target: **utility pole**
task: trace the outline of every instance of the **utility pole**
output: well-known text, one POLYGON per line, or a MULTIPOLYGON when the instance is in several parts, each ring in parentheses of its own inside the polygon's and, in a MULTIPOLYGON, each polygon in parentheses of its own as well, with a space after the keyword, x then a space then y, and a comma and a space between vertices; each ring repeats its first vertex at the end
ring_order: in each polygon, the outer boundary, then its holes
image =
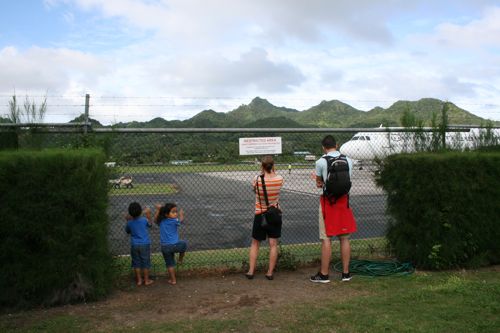
POLYGON ((88 123, 89 113, 89 105, 90 95, 88 94, 86 94, 85 99, 85 105, 84 122, 84 133, 86 136, 87 132, 88 123))

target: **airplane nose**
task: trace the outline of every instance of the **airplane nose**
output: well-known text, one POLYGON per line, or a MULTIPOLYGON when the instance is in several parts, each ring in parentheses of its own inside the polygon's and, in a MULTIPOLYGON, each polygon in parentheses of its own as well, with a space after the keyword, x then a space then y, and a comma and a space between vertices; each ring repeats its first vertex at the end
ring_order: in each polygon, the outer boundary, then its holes
POLYGON ((349 142, 345 143, 339 148, 340 153, 344 155, 348 156, 352 149, 350 148, 352 148, 349 142))
POLYGON ((340 153, 348 157, 356 160, 361 159, 360 153, 360 149, 359 145, 354 142, 345 142, 339 149, 340 153))

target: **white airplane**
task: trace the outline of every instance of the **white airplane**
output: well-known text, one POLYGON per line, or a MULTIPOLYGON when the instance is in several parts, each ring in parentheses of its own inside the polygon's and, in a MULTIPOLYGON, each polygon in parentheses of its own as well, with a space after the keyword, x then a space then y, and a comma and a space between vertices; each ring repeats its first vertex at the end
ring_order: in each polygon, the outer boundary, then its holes
MULTIPOLYGON (((431 146, 433 142, 437 138, 437 134, 432 132, 406 132, 400 131, 404 128, 383 128, 379 131, 358 132, 348 141, 341 146, 339 150, 343 154, 355 160, 362 161, 371 161, 375 159, 381 159, 389 155, 398 153, 422 151, 431 146), (389 132, 383 132, 386 130, 392 130, 389 132)), ((500 128, 495 128, 488 130, 484 128, 464 128, 463 131, 459 131, 447 132, 445 136, 446 146, 453 149, 473 149, 483 145, 496 144, 500 143, 500 128)))

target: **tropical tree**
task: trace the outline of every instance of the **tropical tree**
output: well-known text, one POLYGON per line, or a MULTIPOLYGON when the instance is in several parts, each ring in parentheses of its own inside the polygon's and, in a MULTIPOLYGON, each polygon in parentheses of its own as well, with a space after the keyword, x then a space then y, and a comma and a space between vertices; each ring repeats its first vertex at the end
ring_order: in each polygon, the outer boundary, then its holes
MULTIPOLYGON (((41 105, 37 103, 34 98, 30 98, 27 94, 25 97, 24 102, 21 107, 15 91, 8 103, 9 107, 8 122, 15 124, 25 123, 34 124, 43 121, 47 110, 47 95, 44 96, 41 105)), ((5 141, 3 145, 0 145, 0 149, 16 149, 21 146, 21 142, 25 142, 30 146, 41 146, 43 140, 39 137, 34 140, 33 135, 36 131, 36 127, 32 127, 29 131, 23 133, 19 128, 12 129, 1 133, 2 141, 5 141)))
POLYGON ((9 101, 9 112, 8 117, 11 122, 16 124, 21 122, 32 123, 40 122, 44 119, 47 109, 47 95, 44 96, 41 104, 37 106, 37 102, 32 98, 27 95, 26 96, 23 104, 23 108, 20 107, 18 99, 15 92, 12 97, 9 101))

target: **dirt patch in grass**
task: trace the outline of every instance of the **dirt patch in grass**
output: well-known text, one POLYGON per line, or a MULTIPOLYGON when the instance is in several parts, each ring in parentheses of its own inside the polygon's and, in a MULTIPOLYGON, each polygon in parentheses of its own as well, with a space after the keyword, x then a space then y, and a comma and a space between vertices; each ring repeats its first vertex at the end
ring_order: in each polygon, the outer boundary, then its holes
MULTIPOLYGON (((421 311, 426 308, 430 297, 435 297, 437 306, 448 299, 450 290, 459 295, 449 301, 450 307, 445 314, 452 316, 463 311, 457 306, 465 299, 469 302, 481 302, 493 309, 491 298, 484 295, 476 299, 467 293, 466 285, 478 288, 478 283, 491 282, 485 285, 493 291, 497 290, 494 282, 500 269, 499 265, 475 270, 460 270, 445 272, 417 272, 409 277, 367 278, 356 276, 349 283, 341 283, 339 273, 331 274, 332 283, 326 284, 311 283, 308 277, 316 272, 317 267, 307 267, 291 272, 277 272, 273 281, 266 280, 263 272, 259 272, 253 280, 246 279, 242 273, 197 273, 184 271, 179 273, 177 286, 168 285, 165 275, 157 276, 153 285, 136 287, 130 276, 116 282, 121 286, 104 301, 0 315, 0 331, 24 331, 79 332, 96 331, 101 332, 138 330, 156 332, 166 331, 227 332, 239 331, 258 332, 270 332, 281 326, 287 331, 293 330, 294 325, 306 325, 310 331, 323 324, 321 331, 330 331, 333 326, 345 331, 366 331, 366 317, 359 317, 360 323, 345 324, 340 318, 356 315, 360 306, 374 318, 386 318, 381 327, 389 324, 399 328, 417 323, 411 321, 412 315, 396 316, 408 302, 421 311), (393 307, 390 301, 386 303, 380 299, 397 302, 393 307)), ((494 313, 486 311, 485 320, 481 320, 474 327, 482 327, 483 323, 489 323, 494 313)), ((434 314, 444 310, 439 305, 426 314, 433 320, 437 320, 434 314)), ((475 313, 465 319, 468 323, 476 317, 475 313)), ((448 325, 446 320, 439 325, 448 325)))
POLYGON ((64 315, 75 316, 84 319, 90 326, 99 331, 104 331, 119 327, 133 327, 145 322, 166 322, 182 320, 215 319, 237 318, 242 313, 254 312, 282 306, 335 299, 340 300, 363 294, 355 289, 355 279, 349 283, 340 283, 340 276, 335 273, 331 275, 332 282, 328 284, 311 283, 308 277, 316 272, 316 268, 302 268, 296 271, 275 273, 275 280, 266 280, 263 273, 256 274, 254 280, 248 280, 242 273, 234 273, 202 276, 181 272, 178 277, 178 284, 174 286, 168 284, 165 276, 157 276, 154 285, 135 287, 132 280, 126 277, 125 287, 115 292, 104 301, 31 311, 9 315, 9 327, 30 327, 38 321, 64 315))
POLYGON ((309 331, 331 332, 333 327, 344 332, 364 331, 376 321, 378 331, 399 331, 416 324, 421 332, 428 331, 428 321, 435 321, 432 325, 443 328, 450 324, 446 318, 465 318, 456 327, 467 324, 473 327, 472 331, 487 331, 496 325, 494 320, 498 307, 494 294, 498 291, 498 273, 500 269, 499 265, 474 270, 459 270, 443 272, 433 272, 419 271, 412 275, 404 277, 368 278, 356 276, 349 283, 341 283, 338 272, 331 275, 332 282, 328 284, 311 283, 308 277, 316 272, 317 266, 301 268, 295 272, 277 272, 273 281, 266 280, 263 272, 259 272, 253 280, 246 279, 242 273, 197 273, 184 271, 179 273, 177 286, 169 285, 165 276, 157 276, 153 285, 136 287, 130 276, 116 282, 121 286, 104 301, 0 315, 0 331, 12 332, 37 331, 64 332, 81 332, 96 331, 100 332, 137 330, 156 332, 192 331, 197 332, 272 332, 282 327, 284 331, 295 331, 294 327, 304 327, 309 331), (423 311, 428 319, 422 321, 414 316, 413 307, 420 315, 423 311), (474 310, 469 304, 482 304, 483 310, 474 310), (344 317, 355 318, 352 322, 342 321, 344 317), (467 288, 476 288, 472 293, 467 288), (488 287, 487 292, 478 293, 488 287))

